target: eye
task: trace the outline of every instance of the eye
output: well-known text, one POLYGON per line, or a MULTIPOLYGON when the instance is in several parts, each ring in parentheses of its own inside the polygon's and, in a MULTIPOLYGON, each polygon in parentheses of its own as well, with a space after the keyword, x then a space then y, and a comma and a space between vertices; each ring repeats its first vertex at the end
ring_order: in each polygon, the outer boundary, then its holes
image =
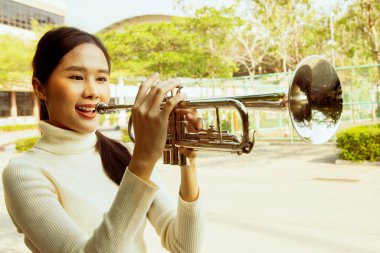
POLYGON ((71 79, 76 80, 83 80, 83 77, 79 75, 73 75, 68 77, 71 79))
POLYGON ((102 82, 107 82, 108 80, 108 78, 104 76, 101 76, 97 78, 97 81, 102 82))

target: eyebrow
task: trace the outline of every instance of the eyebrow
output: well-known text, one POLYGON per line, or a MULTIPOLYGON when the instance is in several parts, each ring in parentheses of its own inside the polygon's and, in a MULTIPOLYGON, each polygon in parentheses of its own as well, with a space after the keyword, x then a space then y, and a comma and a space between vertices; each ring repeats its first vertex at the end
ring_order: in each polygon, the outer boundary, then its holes
MULTIPOLYGON (((82 71, 82 72, 86 71, 86 68, 78 66, 71 66, 66 68, 62 71, 82 71)), ((107 69, 98 69, 98 71, 96 72, 103 73, 109 74, 109 70, 107 69)))

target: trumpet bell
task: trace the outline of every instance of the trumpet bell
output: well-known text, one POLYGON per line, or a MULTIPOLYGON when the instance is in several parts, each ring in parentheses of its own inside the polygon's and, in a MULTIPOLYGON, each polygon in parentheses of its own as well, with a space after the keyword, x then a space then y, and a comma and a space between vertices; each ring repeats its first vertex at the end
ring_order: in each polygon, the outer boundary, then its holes
POLYGON ((340 81, 334 67, 326 60, 322 56, 313 55, 306 58, 299 63, 291 80, 288 96, 289 113, 291 118, 292 123, 298 134, 306 141, 315 144, 323 143, 329 140, 334 134, 338 128, 343 107, 342 91, 340 81))

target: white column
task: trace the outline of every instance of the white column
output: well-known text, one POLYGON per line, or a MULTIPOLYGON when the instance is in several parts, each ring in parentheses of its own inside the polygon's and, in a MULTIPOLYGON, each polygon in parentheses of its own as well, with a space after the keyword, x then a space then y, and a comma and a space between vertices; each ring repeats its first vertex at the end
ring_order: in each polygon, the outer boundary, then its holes
POLYGON ((11 93, 10 91, 11 100, 10 98, 11 106, 10 104, 11 110, 10 109, 11 114, 11 120, 14 124, 16 122, 17 118, 17 106, 16 97, 16 93, 17 92, 13 91, 11 93))

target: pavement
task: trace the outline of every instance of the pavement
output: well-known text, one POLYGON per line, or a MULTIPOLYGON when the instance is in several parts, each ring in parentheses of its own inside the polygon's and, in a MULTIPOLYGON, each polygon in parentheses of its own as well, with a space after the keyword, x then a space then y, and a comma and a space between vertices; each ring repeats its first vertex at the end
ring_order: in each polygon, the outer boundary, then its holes
MULTIPOLYGON (((376 253, 380 252, 380 163, 335 163, 339 158, 339 152, 333 144, 318 145, 257 142, 251 154, 238 156, 233 154, 214 152, 199 152, 198 158, 199 176, 202 197, 205 205, 206 217, 206 236, 202 253, 252 252, 269 253, 376 253)), ((0 190, 0 252, 29 252, 23 244, 23 236, 17 233, 6 212, 1 183, 0 190)), ((177 198, 180 175, 176 167, 159 163, 157 167, 170 192, 177 198)), ((148 223, 145 235, 149 253, 164 253, 160 246, 160 241, 148 223)), ((10 144, 0 154, 0 172, 10 158, 18 154, 10 144)), ((117 137, 119 133, 110 131, 109 135, 117 137)))

